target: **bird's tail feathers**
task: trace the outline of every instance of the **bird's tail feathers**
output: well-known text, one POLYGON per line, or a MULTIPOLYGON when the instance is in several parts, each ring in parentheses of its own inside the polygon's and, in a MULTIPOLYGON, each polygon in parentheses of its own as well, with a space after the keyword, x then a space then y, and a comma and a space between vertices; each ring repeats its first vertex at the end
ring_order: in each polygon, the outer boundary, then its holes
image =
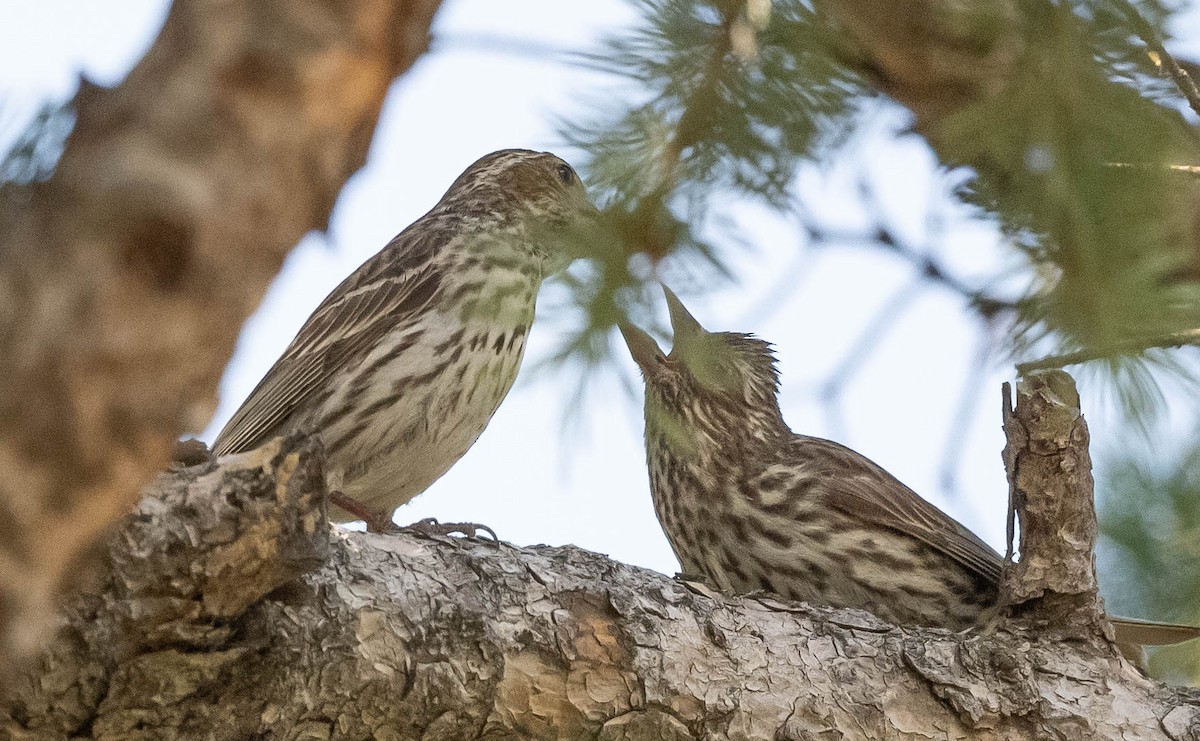
POLYGON ((1178 624, 1174 624, 1126 618, 1110 617, 1118 644, 1136 644, 1144 646, 1169 645, 1200 638, 1200 627, 1178 624))

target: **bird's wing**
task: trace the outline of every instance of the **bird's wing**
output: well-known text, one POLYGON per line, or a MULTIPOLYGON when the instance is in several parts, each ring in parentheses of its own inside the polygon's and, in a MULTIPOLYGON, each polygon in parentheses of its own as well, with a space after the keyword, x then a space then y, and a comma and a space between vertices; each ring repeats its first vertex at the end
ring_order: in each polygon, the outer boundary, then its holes
POLYGON ((410 227, 341 283, 311 315, 287 349, 221 431, 212 445, 215 456, 251 450, 277 434, 295 409, 313 401, 337 369, 346 367, 349 359, 369 351, 383 336, 423 310, 439 288, 443 276, 432 256, 448 235, 443 231, 413 231, 410 227))
POLYGON ((790 460, 821 461, 813 464, 813 472, 821 477, 827 504, 864 523, 909 535, 949 557, 970 571, 992 582, 998 582, 1002 565, 1001 556, 967 528, 922 498, 882 468, 861 454, 832 441, 796 435, 790 460))

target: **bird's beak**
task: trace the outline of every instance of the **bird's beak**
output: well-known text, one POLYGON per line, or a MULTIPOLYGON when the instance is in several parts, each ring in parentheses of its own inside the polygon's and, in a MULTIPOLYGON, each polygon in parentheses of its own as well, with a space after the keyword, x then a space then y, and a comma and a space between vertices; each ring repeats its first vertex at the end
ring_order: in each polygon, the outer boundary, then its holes
POLYGON ((674 337, 673 352, 679 348, 686 348, 709 334, 686 308, 676 294, 665 285, 661 285, 668 305, 669 315, 674 337))
POLYGON ((730 376, 726 365, 718 361, 723 357, 721 345, 692 315, 673 291, 663 284, 663 290, 668 306, 671 325, 674 334, 671 356, 681 362, 698 382, 707 387, 724 389, 736 386, 736 379, 730 376))
POLYGON ((644 331, 626 322, 619 322, 618 326, 632 357, 644 374, 650 373, 654 367, 657 360, 665 357, 662 351, 652 337, 644 331))
POLYGON ((577 259, 588 256, 593 250, 592 244, 596 237, 596 227, 601 217, 601 212, 588 197, 581 187, 577 200, 577 207, 555 233, 551 242, 556 248, 550 250, 543 265, 543 275, 552 276, 564 270, 577 259))

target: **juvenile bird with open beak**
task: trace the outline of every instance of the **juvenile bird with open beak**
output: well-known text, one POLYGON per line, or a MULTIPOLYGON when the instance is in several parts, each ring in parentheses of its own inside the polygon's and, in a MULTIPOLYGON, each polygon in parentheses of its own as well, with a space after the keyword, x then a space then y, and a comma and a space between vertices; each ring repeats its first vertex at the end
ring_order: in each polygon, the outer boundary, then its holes
MULTIPOLYGON (((779 377, 771 345, 746 333, 706 331, 671 290, 664 287, 674 338, 671 352, 666 355, 646 332, 625 324, 619 328, 645 380, 645 437, 651 490, 656 514, 685 574, 701 576, 726 593, 770 592, 785 598, 867 610, 888 622, 960 629, 983 623, 997 611, 1002 557, 981 539, 864 456, 835 442, 791 432, 778 405, 779 377)), ((1199 637, 1200 628, 1112 618, 1119 644, 1161 645, 1199 637)))

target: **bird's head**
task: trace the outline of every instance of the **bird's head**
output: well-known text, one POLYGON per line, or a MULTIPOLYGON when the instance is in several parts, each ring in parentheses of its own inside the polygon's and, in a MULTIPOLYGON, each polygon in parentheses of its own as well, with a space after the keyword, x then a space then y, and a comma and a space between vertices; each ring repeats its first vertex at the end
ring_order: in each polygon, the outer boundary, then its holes
POLYGON ((664 354, 653 338, 639 328, 625 324, 619 326, 627 345, 645 380, 647 436, 659 433, 680 443, 737 444, 769 439, 787 431, 778 404, 779 377, 775 357, 770 344, 749 334, 730 332, 710 332, 704 329, 672 291, 664 286, 673 333, 673 342, 670 354, 664 354))
POLYGON ((439 203, 439 209, 453 210, 465 219, 482 225, 518 228, 534 245, 544 264, 543 274, 548 275, 565 268, 571 258, 570 231, 579 228, 598 213, 577 173, 568 163, 551 153, 519 149, 505 149, 486 155, 471 165, 455 180, 439 203))

